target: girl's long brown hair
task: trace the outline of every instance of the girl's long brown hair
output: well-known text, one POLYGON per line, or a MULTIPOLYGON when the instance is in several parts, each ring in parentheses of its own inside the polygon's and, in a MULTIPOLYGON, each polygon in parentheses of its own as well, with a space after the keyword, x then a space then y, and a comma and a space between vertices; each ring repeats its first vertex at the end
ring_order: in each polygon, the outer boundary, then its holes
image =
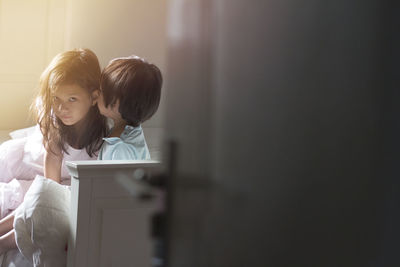
POLYGON ((99 89, 99 84, 101 72, 99 62, 96 55, 90 49, 77 49, 57 54, 41 75, 39 83, 39 93, 33 105, 36 111, 37 120, 43 135, 43 143, 47 151, 54 152, 49 144, 50 142, 55 145, 61 151, 67 153, 66 143, 76 148, 81 149, 85 148, 88 154, 92 156, 99 150, 102 144, 102 138, 107 135, 106 120, 99 112, 97 105, 92 106, 80 125, 84 128, 78 129, 74 125, 70 126, 65 125, 55 115, 53 108, 53 92, 61 85, 66 85, 75 84, 87 90, 91 96, 94 91, 99 89))

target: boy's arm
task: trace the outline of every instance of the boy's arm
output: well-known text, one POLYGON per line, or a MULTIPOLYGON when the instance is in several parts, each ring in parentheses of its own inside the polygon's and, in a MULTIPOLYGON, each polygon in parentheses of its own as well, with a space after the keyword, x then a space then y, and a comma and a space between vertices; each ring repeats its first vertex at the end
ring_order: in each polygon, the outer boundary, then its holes
POLYGON ((62 157, 63 159, 60 149, 56 148, 53 144, 48 144, 53 147, 52 148, 50 152, 49 149, 46 149, 44 160, 44 176, 53 180, 59 183, 61 182, 61 175, 62 157))

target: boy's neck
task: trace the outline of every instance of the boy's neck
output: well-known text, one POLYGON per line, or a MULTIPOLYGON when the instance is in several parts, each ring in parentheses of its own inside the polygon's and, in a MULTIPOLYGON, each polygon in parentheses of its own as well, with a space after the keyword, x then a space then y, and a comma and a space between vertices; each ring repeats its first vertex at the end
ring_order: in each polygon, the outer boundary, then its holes
POLYGON ((120 136, 124 130, 127 124, 125 120, 114 120, 114 125, 111 132, 110 137, 120 137, 120 136))

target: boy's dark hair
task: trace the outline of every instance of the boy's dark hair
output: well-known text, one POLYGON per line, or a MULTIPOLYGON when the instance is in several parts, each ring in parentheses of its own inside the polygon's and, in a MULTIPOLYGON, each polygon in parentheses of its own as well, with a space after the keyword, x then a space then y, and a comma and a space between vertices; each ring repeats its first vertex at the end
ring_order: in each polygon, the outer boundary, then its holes
POLYGON ((160 71, 157 66, 149 63, 138 57, 128 57, 126 58, 119 58, 112 60, 106 68, 102 72, 100 86, 103 96, 105 107, 112 106, 119 100, 119 111, 123 119, 130 125, 136 127, 150 118, 157 111, 160 101, 162 81, 162 76, 160 71))

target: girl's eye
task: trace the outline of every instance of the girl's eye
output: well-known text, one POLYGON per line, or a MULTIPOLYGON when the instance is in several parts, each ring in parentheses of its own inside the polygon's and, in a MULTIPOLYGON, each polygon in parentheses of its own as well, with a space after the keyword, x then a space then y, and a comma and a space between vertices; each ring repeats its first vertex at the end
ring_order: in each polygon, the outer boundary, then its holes
POLYGON ((69 100, 69 102, 74 102, 78 99, 75 97, 70 97, 69 100))

